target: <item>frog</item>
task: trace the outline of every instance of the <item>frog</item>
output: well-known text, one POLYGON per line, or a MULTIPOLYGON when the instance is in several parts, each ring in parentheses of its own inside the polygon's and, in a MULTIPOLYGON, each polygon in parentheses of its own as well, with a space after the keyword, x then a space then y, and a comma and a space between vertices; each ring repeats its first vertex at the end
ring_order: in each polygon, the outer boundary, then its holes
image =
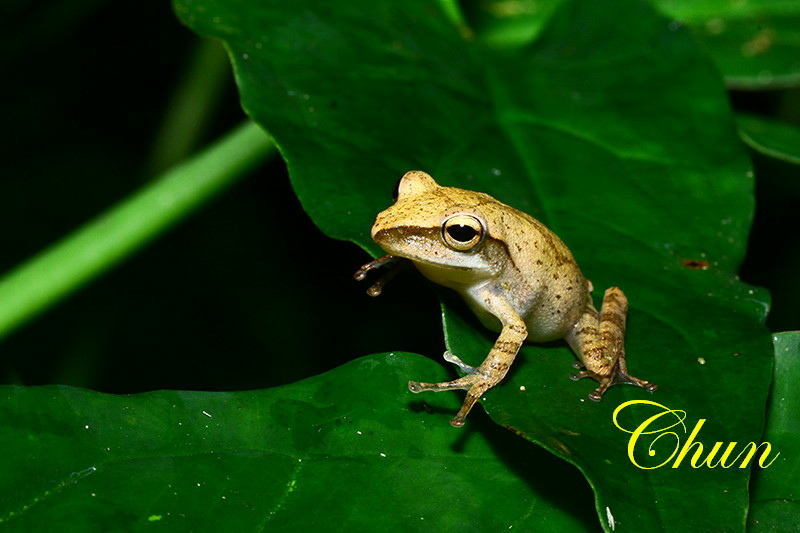
POLYGON ((542 343, 564 339, 579 360, 572 366, 581 371, 570 374, 572 380, 590 378, 599 384, 587 397, 599 402, 609 387, 625 383, 654 392, 659 386, 628 374, 624 341, 629 300, 619 287, 610 287, 605 291, 599 312, 592 302, 593 285, 583 275, 571 251, 557 235, 537 219, 484 193, 440 185, 426 172, 417 170, 405 173, 397 184, 394 204, 378 214, 371 229, 371 237, 387 254, 362 266, 354 275, 357 280, 365 280, 368 272, 383 267, 390 267, 366 292, 376 297, 401 267, 411 263, 424 277, 459 294, 485 327, 500 334, 480 366, 472 367, 450 352, 445 352, 444 359, 458 367, 464 375, 450 381, 435 383, 408 381, 410 392, 465 390, 466 395, 461 407, 449 423, 460 428, 475 404, 485 393, 503 380, 525 342, 542 343))

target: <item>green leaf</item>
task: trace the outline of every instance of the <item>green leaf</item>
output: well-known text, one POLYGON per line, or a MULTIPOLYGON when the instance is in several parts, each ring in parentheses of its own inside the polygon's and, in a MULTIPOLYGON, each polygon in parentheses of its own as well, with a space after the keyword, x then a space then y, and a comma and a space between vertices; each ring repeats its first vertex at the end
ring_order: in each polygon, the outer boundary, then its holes
POLYGON ((800 84, 800 4, 795 0, 747 0, 732 2, 728 0, 654 0, 655 4, 666 13, 689 26, 694 34, 712 56, 723 73, 730 87, 742 89, 759 89, 785 87, 796 87, 800 84))
POLYGON ((751 505, 748 521, 749 531, 787 531, 796 530, 800 513, 800 470, 797 459, 800 455, 800 436, 797 423, 800 412, 800 395, 797 391, 797 384, 800 379, 800 332, 787 332, 774 335, 775 359, 774 380, 768 405, 767 423, 762 441, 771 443, 773 452, 765 462, 766 468, 756 470, 751 491, 751 505))
MULTIPOLYGON (((735 273, 744 254, 753 207, 752 176, 745 147, 738 140, 721 79, 687 31, 654 13, 648 3, 628 0, 613 3, 566 1, 547 21, 531 43, 501 50, 484 45, 479 34, 473 42, 436 1, 353 1, 342 4, 308 0, 293 3, 195 0, 175 4, 180 17, 199 32, 223 39, 232 56, 245 109, 272 134, 287 161, 295 189, 313 220, 330 236, 352 240, 375 254, 380 253, 368 236, 375 214, 387 206, 392 185, 406 170, 425 169, 442 183, 486 192, 541 219, 567 243, 599 293, 610 285, 621 285, 631 301, 627 347, 630 372, 662 386, 653 396, 631 387, 614 387, 600 405, 585 401, 594 384, 569 382, 571 354, 561 344, 525 347, 505 383, 487 394, 484 404, 491 417, 581 468, 596 491, 596 509, 606 530, 743 530, 747 507, 748 469, 693 469, 688 457, 680 468, 638 469, 627 457, 628 435, 612 423, 613 410, 625 400, 648 399, 687 413, 688 431, 700 419, 707 419, 699 439, 709 447, 715 442, 756 441, 760 435, 771 370, 772 347, 763 323, 769 303, 765 293, 740 283, 735 273)), ((462 303, 447 301, 445 311, 448 347, 470 364, 480 363, 494 338, 464 313, 462 303)), ((653 413, 632 409, 623 412, 622 427, 633 428, 653 413)), ((660 463, 671 451, 662 438, 655 459, 660 463)), ((415 374, 408 379, 431 381, 436 376, 415 374)))
POLYGON ((800 130, 793 126, 753 115, 738 115, 737 121, 742 139, 753 149, 767 156, 794 164, 800 164, 800 130))
POLYGON ((584 523, 564 512, 548 498, 548 485, 571 491, 560 483, 538 482, 530 445, 507 434, 488 439, 479 431, 456 432, 447 424, 448 412, 459 405, 455 395, 439 395, 422 404, 406 388, 407 375, 417 373, 446 377, 442 368, 423 357, 406 354, 386 354, 362 358, 322 375, 288 386, 259 391, 227 393, 162 391, 128 396, 109 395, 63 386, 33 387, 0 386, 0 444, 4 459, 0 464, 0 526, 3 531, 361 531, 459 531, 480 529, 534 531, 550 526, 562 531, 592 531, 584 523), (497 454, 495 447, 512 452, 508 455, 497 454))

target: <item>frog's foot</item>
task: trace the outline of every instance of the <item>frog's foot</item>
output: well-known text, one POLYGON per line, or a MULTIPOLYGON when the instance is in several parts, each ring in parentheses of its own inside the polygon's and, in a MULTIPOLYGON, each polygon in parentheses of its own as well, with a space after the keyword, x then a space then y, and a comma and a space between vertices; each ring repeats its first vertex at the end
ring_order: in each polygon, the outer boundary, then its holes
POLYGON ((619 384, 627 384, 637 386, 651 392, 658 389, 658 385, 629 375, 626 371, 618 368, 612 375, 603 377, 586 370, 571 374, 570 378, 576 381, 587 377, 596 380, 600 384, 596 390, 588 395, 591 400, 599 402, 609 387, 619 384))
MULTIPOLYGON (((483 395, 488 390, 494 385, 493 380, 483 375, 479 372, 475 372, 473 367, 470 367, 462 362, 463 367, 471 368, 473 372, 452 381, 437 383, 430 383, 411 381, 408 384, 409 390, 414 393, 426 391, 433 391, 438 392, 452 390, 466 390, 467 393, 461 408, 456 415, 450 422, 452 426, 457 427, 463 426, 466 417, 474 405, 483 395)), ((453 358, 458 359, 454 355, 453 358)))

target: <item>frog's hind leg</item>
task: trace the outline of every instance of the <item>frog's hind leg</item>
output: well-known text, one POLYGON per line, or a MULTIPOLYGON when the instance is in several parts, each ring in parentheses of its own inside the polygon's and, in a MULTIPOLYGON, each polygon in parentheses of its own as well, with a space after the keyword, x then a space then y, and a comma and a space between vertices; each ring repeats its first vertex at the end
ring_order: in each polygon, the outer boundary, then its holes
POLYGON ((627 370, 624 342, 628 301, 622 290, 616 287, 611 287, 605 292, 600 314, 589 302, 586 311, 574 329, 567 337, 567 341, 583 362, 586 370, 570 375, 575 380, 589 377, 598 381, 599 385, 588 397, 595 401, 600 401, 608 388, 617 384, 631 384, 653 392, 658 386, 630 375, 627 370))

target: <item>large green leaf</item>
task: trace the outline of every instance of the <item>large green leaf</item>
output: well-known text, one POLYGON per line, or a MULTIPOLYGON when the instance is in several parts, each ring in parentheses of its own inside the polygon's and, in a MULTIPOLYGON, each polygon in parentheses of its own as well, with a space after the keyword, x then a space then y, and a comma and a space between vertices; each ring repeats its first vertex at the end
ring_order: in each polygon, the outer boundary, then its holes
MULTIPOLYGON (((549 527, 564 531, 591 531, 591 527, 564 511, 547 496, 554 491, 535 479, 529 444, 496 435, 491 440, 475 430, 461 435, 447 426, 447 412, 459 405, 455 395, 439 395, 426 404, 408 401, 407 374, 418 372, 446 377, 442 368, 425 358, 402 353, 364 357, 323 375, 288 386, 259 391, 228 393, 162 391, 120 397, 67 387, 0 387, 0 406, 0 528, 4 531, 383 531, 475 531, 517 529, 527 532, 549 527)), ((556 482, 556 492, 567 488, 556 482)))
MULTIPOLYGON (((296 191, 313 220, 331 236, 349 239, 377 254, 368 232, 376 213, 387 206, 391 185, 410 168, 430 171, 441 183, 485 191, 543 220, 566 241, 597 289, 619 284, 631 300, 628 341, 629 367, 633 374, 662 385, 654 396, 630 387, 614 387, 599 406, 585 400, 594 385, 568 381, 570 354, 562 345, 525 348, 505 384, 488 393, 484 404, 493 418, 578 466, 596 489, 598 514, 607 530, 742 530, 746 518, 748 469, 694 470, 686 460, 680 468, 638 469, 626 457, 627 434, 614 426, 611 413, 626 399, 650 399, 687 413, 688 430, 700 418, 707 419, 700 438, 704 443, 759 440, 771 368, 771 342, 762 324, 768 305, 766 294, 739 282, 735 273, 744 252, 752 213, 752 177, 745 147, 738 141, 721 79, 686 30, 655 14, 647 2, 566 2, 543 23, 534 42, 503 50, 487 47, 435 1, 356 0, 345 3, 314 1, 249 3, 243 0, 176 1, 176 11, 198 32, 223 38, 231 53, 245 109, 272 134, 286 159, 296 191)), ((471 365, 479 363, 492 340, 456 303, 445 305, 448 346, 471 365)), ((620 419, 624 428, 633 428, 653 413, 629 408, 620 419)), ((671 450, 661 439, 656 457, 640 459, 658 465, 671 450)), ((437 377, 417 374, 407 378, 431 381, 437 377)))
POLYGON ((800 429, 798 422, 800 411, 800 395, 796 384, 800 381, 800 332, 787 332, 774 335, 775 353, 774 383, 771 392, 766 426, 763 441, 770 443, 774 450, 769 458, 774 458, 767 468, 761 470, 754 476, 751 495, 752 502, 748 522, 750 531, 797 531, 800 514, 800 465, 797 459, 800 455, 800 429))
POLYGON ((794 0, 654 0, 655 4, 682 23, 689 25, 695 35, 714 58, 730 86, 735 88, 752 89, 799 86, 800 81, 800 2, 794 0))

